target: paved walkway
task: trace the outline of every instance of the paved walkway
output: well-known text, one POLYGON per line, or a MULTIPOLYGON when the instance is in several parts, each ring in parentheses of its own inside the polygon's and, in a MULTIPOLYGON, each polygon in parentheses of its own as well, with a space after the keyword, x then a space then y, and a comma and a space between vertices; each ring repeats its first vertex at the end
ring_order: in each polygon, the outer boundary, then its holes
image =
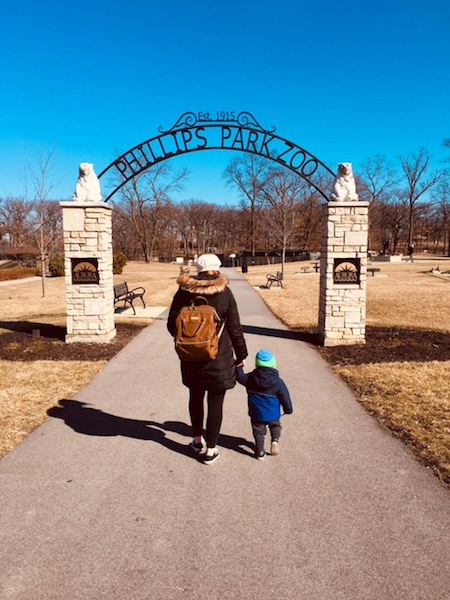
POLYGON ((35 277, 30 277, 19 279, 2 281, 0 282, 0 286, 7 286, 21 284, 28 283, 36 281, 41 280, 41 277, 33 276, 35 277))
POLYGON ((292 391, 295 413, 285 418, 280 455, 261 462, 253 459, 244 388, 236 387, 226 397, 220 460, 208 467, 190 457, 186 390, 181 386, 176 357, 163 315, 122 350, 75 399, 61 399, 62 407, 16 449, 0 461, 0 600, 226 600, 338 600, 342 599, 445 600, 449 599, 450 495, 430 473, 367 415, 312 347, 295 339, 269 312, 255 291, 233 270, 228 271, 237 298, 251 356, 263 346, 272 349, 278 357, 281 373, 292 391))

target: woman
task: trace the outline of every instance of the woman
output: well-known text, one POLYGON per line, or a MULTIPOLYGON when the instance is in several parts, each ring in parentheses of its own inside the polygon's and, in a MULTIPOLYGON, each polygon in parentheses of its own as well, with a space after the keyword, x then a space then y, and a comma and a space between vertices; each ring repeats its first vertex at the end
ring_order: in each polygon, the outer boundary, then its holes
POLYGON ((218 355, 215 359, 202 362, 180 361, 183 384, 189 388, 189 410, 193 432, 192 448, 205 464, 212 464, 220 455, 216 447, 222 422, 223 404, 226 390, 235 387, 235 363, 241 363, 248 355, 235 299, 228 285, 228 280, 219 271, 221 260, 215 254, 204 254, 199 257, 196 264, 197 277, 182 272, 177 281, 179 288, 175 295, 170 309, 167 326, 170 333, 175 337, 177 316, 183 306, 188 306, 195 297, 202 296, 208 300, 209 305, 215 308, 220 318, 225 324, 219 343, 218 355), (207 396, 206 448, 203 441, 204 404, 205 392, 207 396))

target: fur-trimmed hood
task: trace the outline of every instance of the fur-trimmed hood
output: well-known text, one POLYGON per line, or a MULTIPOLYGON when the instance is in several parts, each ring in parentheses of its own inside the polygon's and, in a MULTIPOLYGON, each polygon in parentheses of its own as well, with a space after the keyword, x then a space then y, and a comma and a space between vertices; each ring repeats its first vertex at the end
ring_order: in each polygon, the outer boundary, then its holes
POLYGON ((228 287, 228 279, 220 273, 217 277, 194 276, 183 273, 176 279, 180 289, 184 290, 193 294, 210 295, 222 292, 228 287))

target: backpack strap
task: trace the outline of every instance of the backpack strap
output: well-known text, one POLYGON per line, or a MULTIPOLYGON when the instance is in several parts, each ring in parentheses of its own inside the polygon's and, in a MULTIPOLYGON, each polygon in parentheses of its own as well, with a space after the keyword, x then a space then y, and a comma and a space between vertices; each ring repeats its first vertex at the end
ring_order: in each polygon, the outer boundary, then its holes
MULTIPOLYGON (((191 306, 194 306, 205 305, 209 306, 209 303, 206 297, 198 295, 194 297, 191 301, 191 306), (199 301, 201 302, 196 302, 199 301)), ((218 317, 221 324, 219 331, 217 333, 219 340, 223 332, 225 325, 225 320, 223 320, 222 321, 216 309, 216 313, 218 317)))
POLYGON ((191 306, 210 305, 206 297, 198 295, 200 296, 195 296, 191 301, 191 306))
POLYGON ((222 324, 217 334, 219 339, 220 339, 221 336, 223 332, 225 325, 225 321, 222 321, 222 324))

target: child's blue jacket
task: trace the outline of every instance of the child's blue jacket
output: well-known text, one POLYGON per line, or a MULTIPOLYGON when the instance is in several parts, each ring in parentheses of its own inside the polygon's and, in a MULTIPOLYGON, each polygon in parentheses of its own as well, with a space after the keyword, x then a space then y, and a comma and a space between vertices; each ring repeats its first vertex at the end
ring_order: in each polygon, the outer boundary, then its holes
POLYGON ((246 387, 248 396, 248 413, 252 421, 257 422, 267 422, 278 421, 281 416, 281 406, 285 414, 292 414, 293 408, 289 392, 286 385, 280 377, 278 372, 275 368, 261 367, 257 367, 250 374, 245 374, 242 366, 238 366, 236 370, 237 381, 246 387))

